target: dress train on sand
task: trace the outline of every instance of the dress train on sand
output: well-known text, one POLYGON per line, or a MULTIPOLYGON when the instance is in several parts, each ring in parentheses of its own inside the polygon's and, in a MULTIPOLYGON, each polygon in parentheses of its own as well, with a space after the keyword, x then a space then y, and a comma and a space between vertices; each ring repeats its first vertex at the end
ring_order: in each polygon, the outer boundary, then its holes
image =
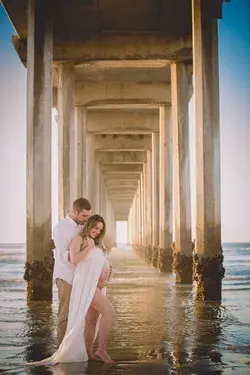
MULTIPOLYGON (((44 365, 54 365, 58 363, 81 362, 86 362, 88 359, 84 337, 85 323, 86 315, 95 293, 102 268, 106 259, 102 249, 95 247, 82 262, 77 265, 74 276, 70 300, 68 322, 65 335, 57 351, 52 356, 41 361, 27 363, 27 365, 44 365)), ((95 337, 97 336, 98 331, 100 316, 99 317, 95 337)))

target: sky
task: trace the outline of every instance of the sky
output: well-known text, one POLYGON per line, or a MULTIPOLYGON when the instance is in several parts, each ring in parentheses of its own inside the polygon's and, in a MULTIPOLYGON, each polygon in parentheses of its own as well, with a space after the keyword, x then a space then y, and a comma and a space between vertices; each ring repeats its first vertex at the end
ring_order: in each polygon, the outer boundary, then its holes
MULTIPOLYGON (((250 222, 249 218, 250 208, 250 169, 249 165, 250 155, 250 35, 250 0, 232 0, 223 6, 223 19, 219 21, 219 50, 220 72, 220 112, 221 134, 221 180, 222 238, 223 242, 250 242, 250 222)), ((26 70, 20 61, 12 45, 11 37, 15 33, 11 24, 1 5, 0 6, 0 182, 0 243, 25 243, 26 239, 26 186, 26 70)), ((57 124, 53 120, 52 129, 52 193, 53 209, 52 226, 56 223, 58 218, 57 183, 57 124)), ((191 162, 192 213, 194 221, 194 205, 195 201, 194 178, 194 154, 193 150, 194 122, 193 118, 194 106, 193 99, 190 100, 190 116, 191 162)))

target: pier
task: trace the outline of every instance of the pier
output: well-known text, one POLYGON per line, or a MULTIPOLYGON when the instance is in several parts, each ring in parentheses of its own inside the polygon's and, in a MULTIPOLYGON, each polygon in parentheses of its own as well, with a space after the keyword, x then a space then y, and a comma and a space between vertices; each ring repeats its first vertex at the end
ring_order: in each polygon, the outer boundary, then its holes
POLYGON ((62 1, 36 0, 2 0, 3 4, 17 33, 13 38, 13 43, 20 58, 27 68, 27 252, 25 275, 29 300, 50 300, 52 296, 51 209, 51 134, 52 108, 56 108, 59 139, 59 215, 61 219, 71 210, 71 201, 83 195, 92 203, 93 213, 99 213, 106 219, 108 231, 105 245, 109 248, 115 247, 116 221, 128 221, 129 244, 142 259, 163 273, 175 272, 176 283, 189 284, 195 282, 197 300, 220 300, 222 279, 224 274, 221 240, 220 155, 218 30, 218 19, 222 17, 222 0, 83 0, 62 1), (188 102, 194 94, 195 116, 195 181, 196 201, 195 240, 191 235, 191 207, 188 102))

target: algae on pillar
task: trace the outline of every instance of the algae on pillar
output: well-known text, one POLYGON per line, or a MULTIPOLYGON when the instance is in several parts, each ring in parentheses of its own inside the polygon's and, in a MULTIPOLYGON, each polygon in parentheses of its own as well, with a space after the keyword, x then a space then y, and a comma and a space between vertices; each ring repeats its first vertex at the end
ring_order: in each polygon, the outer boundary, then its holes
POLYGON ((219 113, 219 84, 218 61, 218 30, 217 19, 213 18, 212 9, 209 3, 201 0, 192 0, 192 6, 193 28, 193 52, 194 72, 195 118, 196 140, 196 228, 195 245, 194 268, 194 277, 196 281, 196 295, 198 299, 215 300, 221 300, 221 293, 222 279, 224 276, 223 260, 221 240, 221 221, 220 172, 220 136, 219 113))
POLYGON ((170 108, 161 105, 159 115, 160 124, 159 143, 159 261, 158 266, 161 272, 172 272, 172 246, 171 248, 172 240, 172 200, 173 202, 172 193, 172 138, 170 114, 170 108))
POLYGON ((183 63, 172 63, 171 68, 172 114, 173 128, 173 142, 174 168, 173 172, 174 180, 174 194, 175 216, 174 220, 175 232, 175 241, 173 245, 173 259, 174 257, 173 266, 176 276, 176 282, 185 283, 192 283, 193 250, 193 246, 191 238, 191 204, 190 181, 189 136, 188 107, 188 96, 189 90, 187 76, 187 66, 183 63))
POLYGON ((52 281, 53 259, 51 247, 51 128, 52 106, 52 72, 53 50, 53 29, 52 10, 49 0, 42 0, 34 1, 30 0, 28 3, 28 48, 27 71, 27 178, 27 253, 24 278, 27 282, 27 300, 52 300, 52 281))

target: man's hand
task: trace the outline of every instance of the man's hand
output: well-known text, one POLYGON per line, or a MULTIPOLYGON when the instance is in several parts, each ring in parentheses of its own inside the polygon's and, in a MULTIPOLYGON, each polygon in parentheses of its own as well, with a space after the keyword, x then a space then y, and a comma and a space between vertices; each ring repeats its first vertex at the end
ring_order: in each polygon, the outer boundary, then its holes
POLYGON ((99 281, 97 285, 98 288, 101 289, 107 286, 107 282, 105 281, 101 282, 103 281, 99 281))
POLYGON ((113 274, 113 266, 109 265, 110 269, 107 279, 107 283, 109 281, 113 274))

